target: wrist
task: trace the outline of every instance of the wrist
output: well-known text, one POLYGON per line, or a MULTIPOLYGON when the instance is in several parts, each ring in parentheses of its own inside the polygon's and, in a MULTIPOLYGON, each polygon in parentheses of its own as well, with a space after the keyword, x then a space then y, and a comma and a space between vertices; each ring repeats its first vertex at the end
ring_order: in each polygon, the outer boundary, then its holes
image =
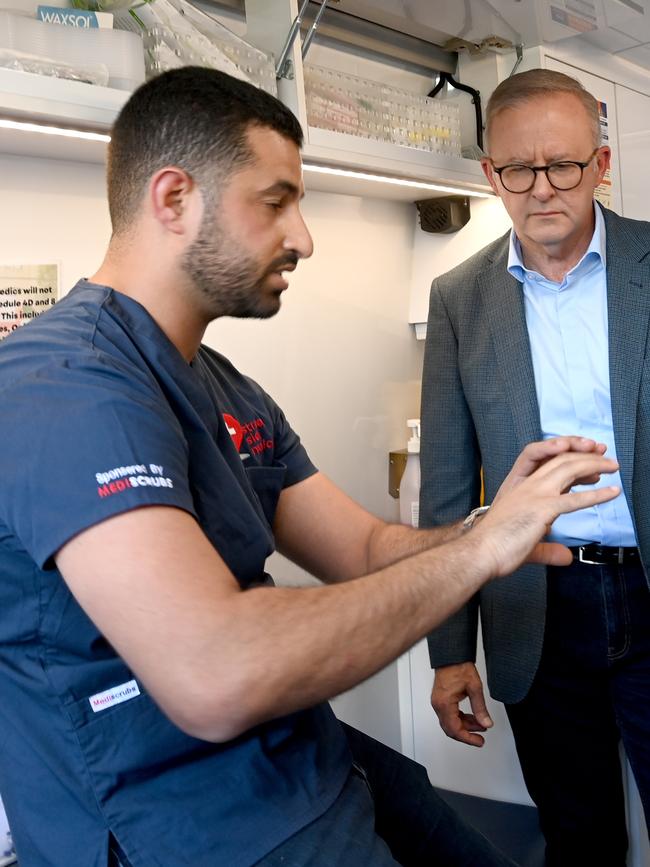
POLYGON ((479 590, 481 586, 495 577, 497 573, 495 566, 495 556, 490 539, 491 533, 487 527, 488 532, 478 525, 482 522, 480 517, 477 525, 471 533, 464 530, 453 544, 457 553, 457 570, 462 573, 473 587, 473 592, 479 590))

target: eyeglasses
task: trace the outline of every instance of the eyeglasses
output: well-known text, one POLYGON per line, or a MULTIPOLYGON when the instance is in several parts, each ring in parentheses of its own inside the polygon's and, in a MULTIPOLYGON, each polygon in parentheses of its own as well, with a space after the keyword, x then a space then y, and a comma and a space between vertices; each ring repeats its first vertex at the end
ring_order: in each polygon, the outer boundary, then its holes
POLYGON ((584 170, 590 163, 600 148, 596 148, 586 161, 559 161, 541 166, 530 166, 518 164, 511 164, 498 168, 493 165, 493 171, 498 175, 503 186, 508 191, 514 193, 525 193, 532 189, 535 183, 538 172, 544 172, 549 183, 555 190, 566 191, 576 188, 581 182, 584 170))

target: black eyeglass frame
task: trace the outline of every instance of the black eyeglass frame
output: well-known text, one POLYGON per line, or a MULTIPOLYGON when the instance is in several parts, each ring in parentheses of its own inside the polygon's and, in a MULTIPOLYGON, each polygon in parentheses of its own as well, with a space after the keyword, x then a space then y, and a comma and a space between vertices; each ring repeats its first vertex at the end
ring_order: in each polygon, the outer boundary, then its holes
POLYGON ((583 178, 584 170, 592 161, 602 146, 598 146, 586 161, 560 160, 546 165, 538 166, 529 166, 522 164, 510 164, 500 167, 496 167, 490 158, 492 169, 499 177, 500 182, 507 191, 516 194, 521 194, 529 192, 534 186, 536 181, 538 172, 544 172, 548 182, 554 189, 561 191, 568 191, 577 188, 580 184, 583 178), (534 174, 530 186, 523 190, 519 190, 515 191, 508 188, 501 177, 502 172, 509 168, 525 168, 531 170, 534 174), (580 176, 577 182, 570 187, 557 187, 548 175, 549 169, 563 165, 574 165, 580 169, 580 176))

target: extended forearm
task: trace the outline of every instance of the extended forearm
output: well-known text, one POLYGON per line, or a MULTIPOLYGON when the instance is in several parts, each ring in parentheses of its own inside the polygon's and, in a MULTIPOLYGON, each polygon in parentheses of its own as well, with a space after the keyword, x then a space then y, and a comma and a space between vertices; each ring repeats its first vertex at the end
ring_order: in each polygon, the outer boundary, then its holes
MULTIPOLYGON (((526 558, 557 514, 602 503, 620 493, 617 487, 570 491, 572 484, 617 468, 616 463, 591 453, 564 453, 548 461, 553 451, 572 444, 547 442, 528 447, 509 476, 508 490, 497 497, 493 508, 477 528, 457 539, 402 560, 366 576, 328 587, 299 589, 277 588, 244 591, 191 515, 175 508, 149 507, 113 517, 72 538, 56 555, 57 566, 80 605, 170 718, 192 735, 213 740, 229 740, 261 721, 306 706, 344 690, 372 674, 412 645, 467 601, 490 576, 509 574, 526 558)), ((568 550, 539 545, 532 555, 548 563, 567 562, 568 550)))
POLYGON ((382 524, 375 528, 368 541, 368 571, 376 571, 401 560, 458 538, 462 533, 463 528, 462 520, 449 525, 421 530, 398 524, 382 524))
MULTIPOLYGON (((472 596, 489 575, 485 557, 477 550, 479 546, 467 538, 388 567, 376 573, 335 586, 312 588, 261 588, 236 595, 223 610, 223 621, 215 631, 213 645, 201 662, 219 659, 219 698, 214 707, 215 721, 206 716, 199 736, 217 740, 233 736, 266 719, 307 707, 348 689, 378 671, 429 632, 472 596), (223 707, 233 710, 225 721, 223 707)), ((214 669, 205 672, 206 681, 214 680, 214 669)))
POLYGON ((556 515, 610 500, 620 492, 616 487, 573 492, 569 490, 576 480, 592 479, 595 473, 613 471, 618 465, 593 453, 564 453, 550 460, 548 456, 561 447, 566 450, 572 442, 564 441, 553 444, 540 443, 529 446, 515 464, 493 508, 477 528, 452 541, 390 565, 378 572, 336 586, 298 590, 262 589, 229 595, 218 608, 219 617, 212 635, 203 631, 209 642, 206 663, 219 665, 213 708, 223 725, 225 707, 236 711, 228 722, 230 737, 267 718, 302 708, 345 690, 380 669, 458 609, 492 576, 509 574, 529 556, 550 563, 564 563, 569 552, 554 545, 536 545, 556 515), (537 472, 531 470, 543 461, 537 472))

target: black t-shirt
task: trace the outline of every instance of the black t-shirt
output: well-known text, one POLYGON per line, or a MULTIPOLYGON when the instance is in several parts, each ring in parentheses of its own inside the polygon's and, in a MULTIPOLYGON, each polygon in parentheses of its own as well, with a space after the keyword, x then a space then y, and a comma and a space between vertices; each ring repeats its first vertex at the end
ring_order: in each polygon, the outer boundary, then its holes
POLYGON ((187 736, 167 719, 75 601, 55 567, 52 556, 69 538, 106 518, 147 504, 168 505, 191 512, 243 588, 270 581, 263 568, 273 548, 272 520, 281 490, 316 471, 279 407, 256 383, 239 373, 225 358, 203 345, 189 366, 142 306, 114 290, 82 281, 56 306, 0 344, 0 684, 0 786, 20 858, 32 867, 105 865, 108 835, 112 832, 134 867, 250 865, 328 808, 340 790, 351 765, 345 739, 327 704, 259 726, 227 744, 211 744, 187 736))

